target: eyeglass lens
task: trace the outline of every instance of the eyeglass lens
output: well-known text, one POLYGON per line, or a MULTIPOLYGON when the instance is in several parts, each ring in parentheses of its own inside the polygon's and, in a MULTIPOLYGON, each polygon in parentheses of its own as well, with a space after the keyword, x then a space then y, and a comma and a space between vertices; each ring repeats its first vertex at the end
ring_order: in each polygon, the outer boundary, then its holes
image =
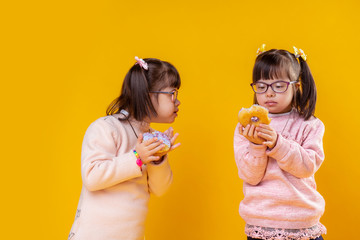
POLYGON ((278 93, 282 93, 286 91, 288 87, 289 83, 288 82, 278 81, 280 82, 275 82, 271 84, 261 83, 263 82, 257 82, 256 84, 252 85, 255 92, 260 93, 265 93, 268 89, 269 85, 271 87, 274 92, 278 93))
POLYGON ((175 91, 173 91, 172 97, 172 101, 175 102, 177 100, 178 92, 176 89, 175 91))

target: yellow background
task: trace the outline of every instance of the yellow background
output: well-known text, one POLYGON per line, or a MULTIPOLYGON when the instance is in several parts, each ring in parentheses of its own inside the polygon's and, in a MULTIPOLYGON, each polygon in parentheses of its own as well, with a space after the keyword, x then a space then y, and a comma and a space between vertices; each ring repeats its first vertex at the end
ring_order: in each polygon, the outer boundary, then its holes
MULTIPOLYGON (((244 239, 244 222, 238 214, 238 205, 242 198, 242 182, 238 177, 233 155, 232 139, 239 108, 251 106, 253 94, 249 86, 257 48, 264 42, 268 48, 282 48, 292 51, 293 45, 304 50, 317 85, 318 99, 316 114, 326 125, 324 141, 326 159, 316 176, 318 189, 326 201, 326 210, 321 222, 328 228, 327 240, 335 240, 356 237, 359 220, 359 113, 359 53, 360 31, 359 2, 355 0, 332 1, 160 1, 154 0, 120 1, 12 1, 2 2, 0 8, 1 32, 1 163, 1 239, 66 239, 74 218, 81 187, 80 164, 81 143, 85 131, 91 122, 104 115, 108 105, 119 93, 124 76, 134 62, 134 56, 158 58, 172 62, 181 73, 182 83, 179 95, 181 103, 179 116, 173 126, 183 146, 170 155, 175 181, 164 197, 152 197, 146 225, 146 240, 207 239, 244 239)), ((170 126, 158 124, 152 126, 163 131, 170 126)))

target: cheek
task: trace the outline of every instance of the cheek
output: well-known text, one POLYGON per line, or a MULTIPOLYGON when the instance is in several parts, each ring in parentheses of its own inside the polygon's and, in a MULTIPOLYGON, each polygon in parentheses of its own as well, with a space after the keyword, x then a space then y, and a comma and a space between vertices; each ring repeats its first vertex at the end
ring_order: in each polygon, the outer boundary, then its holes
POLYGON ((174 106, 171 102, 167 101, 162 101, 164 102, 159 102, 159 103, 155 109, 156 109, 158 114, 165 116, 166 116, 173 113, 174 110, 174 106))
POLYGON ((163 111, 166 112, 168 114, 172 114, 174 112, 174 108, 173 105, 169 104, 165 105, 164 104, 163 111))
POLYGON ((263 100, 263 95, 261 94, 256 94, 255 96, 257 103, 261 103, 263 100))
POLYGON ((293 101, 293 94, 291 93, 288 94, 282 97, 284 105, 291 105, 293 101))
POLYGON ((154 108, 157 113, 159 112, 159 106, 157 102, 156 101, 152 101, 152 104, 154 108))
POLYGON ((292 103, 292 101, 294 97, 294 92, 295 94, 294 89, 292 89, 292 90, 289 94, 288 98, 292 103))

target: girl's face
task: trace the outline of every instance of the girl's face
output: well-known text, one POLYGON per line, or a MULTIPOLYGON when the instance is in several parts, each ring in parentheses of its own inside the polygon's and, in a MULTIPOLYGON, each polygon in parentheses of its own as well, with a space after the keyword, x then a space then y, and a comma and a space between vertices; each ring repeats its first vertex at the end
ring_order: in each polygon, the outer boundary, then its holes
POLYGON ((174 122, 176 117, 177 117, 177 113, 179 110, 180 101, 177 98, 177 91, 178 89, 170 87, 168 87, 156 92, 151 93, 151 97, 152 103, 157 113, 157 117, 152 117, 150 118, 150 122, 159 123, 170 123, 174 122))
POLYGON ((278 82, 281 81, 290 83, 290 81, 287 77, 283 79, 273 79, 265 80, 261 79, 256 82, 257 86, 259 86, 259 89, 266 89, 267 86, 264 84, 273 84, 271 88, 269 85, 265 93, 256 93, 256 97, 258 104, 268 109, 270 113, 282 113, 289 112, 292 108, 292 102, 294 94, 294 89, 292 84, 288 84, 287 91, 280 93, 277 91, 281 91, 281 88, 284 87, 284 83, 278 82), (274 87, 275 91, 272 89, 274 87), (263 85, 260 83, 264 83, 263 85))

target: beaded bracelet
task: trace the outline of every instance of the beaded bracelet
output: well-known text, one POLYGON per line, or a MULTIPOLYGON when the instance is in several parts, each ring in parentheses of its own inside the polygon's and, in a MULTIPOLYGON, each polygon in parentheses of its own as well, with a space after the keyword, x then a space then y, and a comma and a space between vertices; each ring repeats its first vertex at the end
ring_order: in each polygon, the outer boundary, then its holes
POLYGON ((143 163, 139 155, 136 151, 135 148, 133 151, 137 159, 136 162, 140 169, 141 171, 142 169, 142 167, 143 163))

